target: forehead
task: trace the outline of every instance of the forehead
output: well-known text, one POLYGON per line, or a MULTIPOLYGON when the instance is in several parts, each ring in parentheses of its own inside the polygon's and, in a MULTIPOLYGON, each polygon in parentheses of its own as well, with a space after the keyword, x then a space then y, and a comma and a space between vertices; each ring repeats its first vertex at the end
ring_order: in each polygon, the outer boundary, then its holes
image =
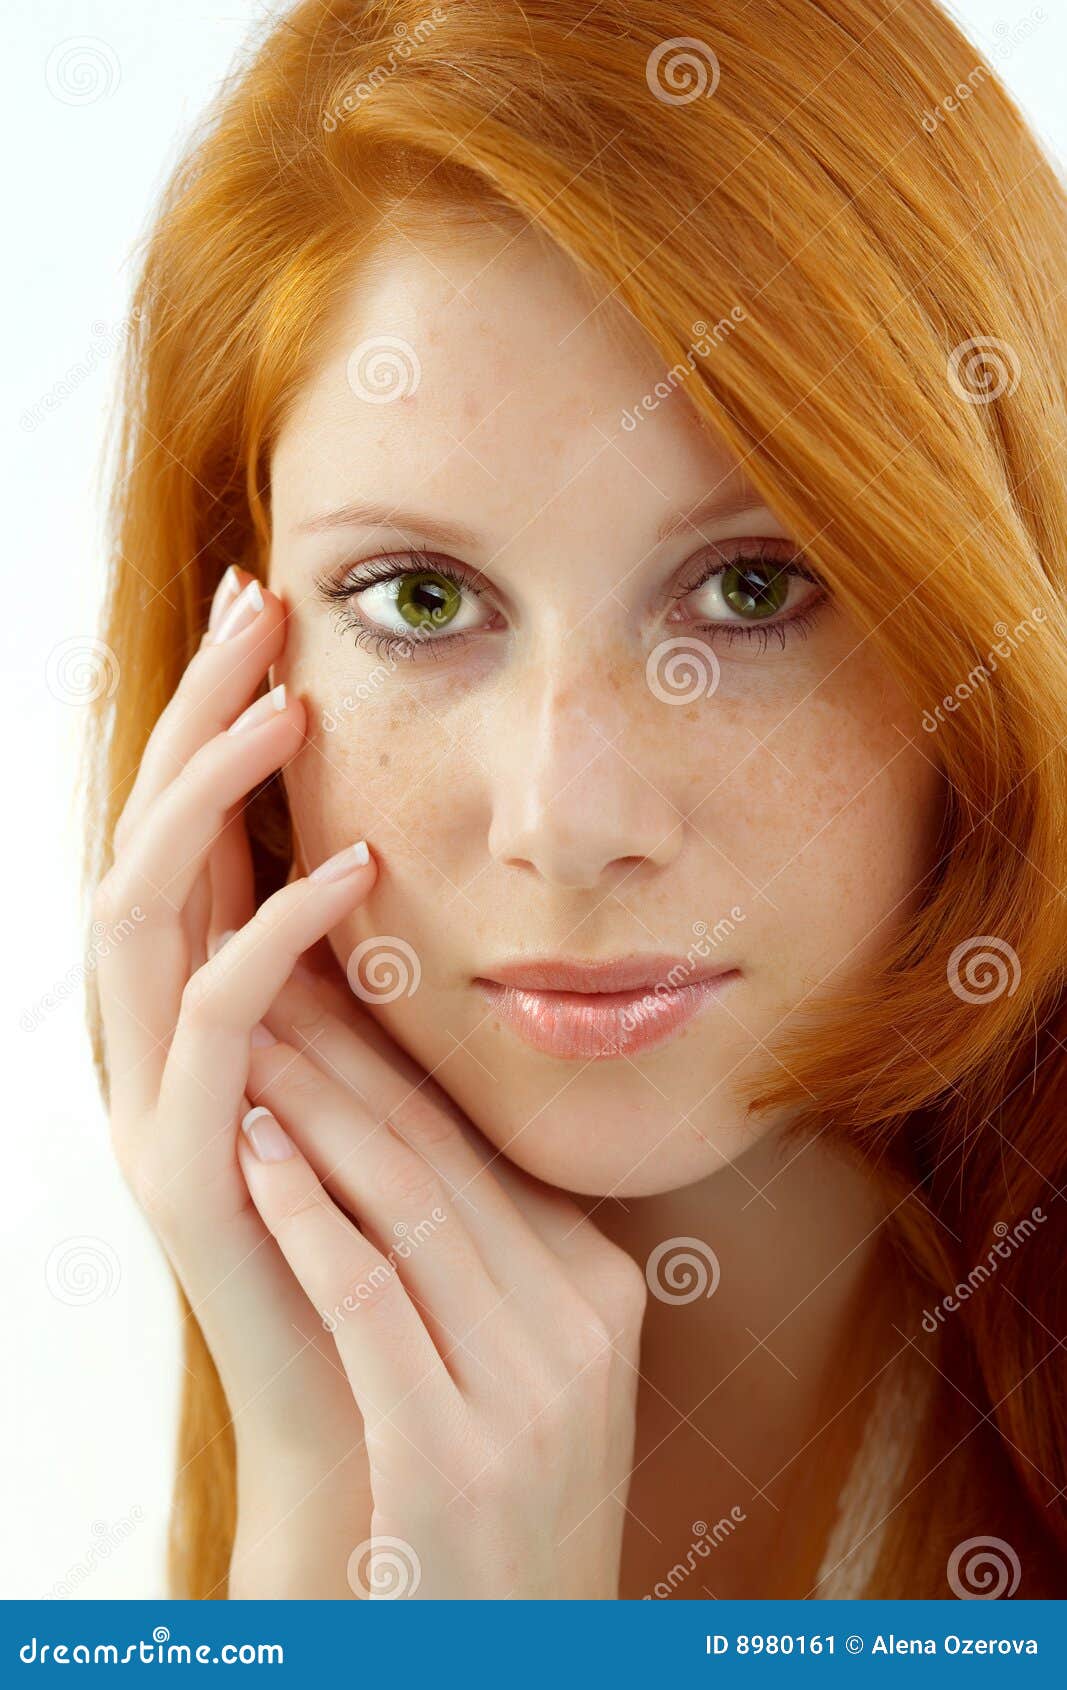
POLYGON ((735 462, 676 388, 628 432, 622 422, 663 379, 664 365, 631 316, 614 300, 598 297, 569 261, 534 231, 463 230, 446 239, 393 239, 377 252, 336 311, 325 355, 285 420, 271 464, 275 512, 298 519, 319 507, 360 495, 409 504, 413 490, 445 515, 477 504, 480 524, 500 532, 551 520, 602 524, 606 513, 656 522, 669 506, 702 496, 730 472, 735 462))

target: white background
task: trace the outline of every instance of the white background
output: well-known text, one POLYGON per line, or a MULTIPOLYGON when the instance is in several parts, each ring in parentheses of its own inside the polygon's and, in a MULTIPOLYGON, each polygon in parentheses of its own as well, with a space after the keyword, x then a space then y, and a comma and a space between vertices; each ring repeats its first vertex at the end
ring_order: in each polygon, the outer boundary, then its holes
MULTIPOLYGON (((0 1597, 147 1597, 163 1593, 163 1554, 180 1372, 175 1305, 168 1271, 113 1165, 89 1055, 77 971, 83 953, 77 790, 82 709, 56 696, 63 641, 92 638, 102 577, 100 464, 120 326, 127 311, 135 248, 180 145, 266 8, 234 0, 214 9, 182 0, 8 0, 3 99, 9 240, 5 288, 7 531, 3 674, 9 901, 5 923, 0 1015, 9 1076, 3 1204, 6 1386, 0 1404, 6 1519, 0 1539, 0 1597), (77 59, 86 63, 99 98, 78 100, 77 59), (70 995, 47 1010, 40 1000, 63 993, 70 995)), ((953 12, 1009 84, 1052 155, 1067 158, 1067 7, 1062 0, 1013 0, 961 0, 953 12)))

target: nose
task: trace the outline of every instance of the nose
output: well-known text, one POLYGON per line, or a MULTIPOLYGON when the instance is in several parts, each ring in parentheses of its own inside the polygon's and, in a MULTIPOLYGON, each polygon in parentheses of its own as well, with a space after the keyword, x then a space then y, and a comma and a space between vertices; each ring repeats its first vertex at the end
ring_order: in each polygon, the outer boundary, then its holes
POLYGON ((503 865, 533 872, 556 888, 593 890, 616 870, 631 871, 642 866, 667 867, 682 847, 683 817, 667 794, 668 761, 663 755, 661 718, 657 738, 642 723, 648 697, 629 700, 611 686, 609 666, 566 676, 530 666, 495 719, 490 767, 492 813, 488 844, 491 857, 503 865))

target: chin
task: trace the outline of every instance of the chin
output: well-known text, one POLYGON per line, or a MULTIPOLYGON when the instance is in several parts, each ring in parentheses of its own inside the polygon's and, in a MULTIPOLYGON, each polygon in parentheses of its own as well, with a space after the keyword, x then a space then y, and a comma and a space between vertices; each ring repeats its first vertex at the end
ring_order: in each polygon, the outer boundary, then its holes
MULTIPOLYGON (((618 1198, 652 1196, 694 1184, 731 1165, 770 1130, 765 1118, 756 1125, 739 1104, 696 1110, 696 1120, 686 1117, 682 1104, 672 1108, 631 1063, 596 1064, 577 1077, 560 1064, 550 1064, 552 1073, 534 1094, 525 1086, 519 1100, 505 1078, 506 1102, 473 1063, 460 1076, 458 1063, 448 1062, 441 1074, 447 1088, 485 1138, 516 1165, 538 1179, 575 1195, 618 1198)), ((508 1069, 497 1061, 491 1071, 503 1078, 508 1069)))

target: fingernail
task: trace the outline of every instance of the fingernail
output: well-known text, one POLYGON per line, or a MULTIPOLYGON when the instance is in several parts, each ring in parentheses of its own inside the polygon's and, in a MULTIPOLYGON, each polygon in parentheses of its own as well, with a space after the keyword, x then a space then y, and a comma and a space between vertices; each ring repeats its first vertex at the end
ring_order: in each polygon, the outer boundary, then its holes
POLYGON ((212 633, 213 643, 221 643, 243 632, 264 608, 264 600, 259 581, 252 580, 244 589, 221 617, 216 628, 212 633))
POLYGON ((232 734, 248 727, 258 726, 270 719, 275 714, 284 710, 287 702, 286 688, 284 683, 273 688, 270 692, 254 701, 230 726, 227 732, 232 734))
POLYGON ((241 591, 241 583, 235 567, 232 565, 227 568, 216 589, 209 614, 208 631, 214 634, 220 622, 241 591))
POLYGON ((295 1150, 294 1144, 268 1109, 256 1106, 243 1117, 241 1127, 256 1157, 262 1162, 278 1162, 291 1158, 295 1150))
POLYGON ((255 1047, 266 1047, 274 1044, 278 1041, 262 1021, 254 1027, 250 1036, 250 1044, 255 1047))
POLYGON ((215 936, 210 940, 208 950, 209 957, 213 957, 234 935, 235 930, 228 930, 215 936))
POLYGON ((310 874, 309 879, 313 881, 338 881, 369 862, 369 851, 366 841, 362 840, 345 848, 321 864, 310 874))

